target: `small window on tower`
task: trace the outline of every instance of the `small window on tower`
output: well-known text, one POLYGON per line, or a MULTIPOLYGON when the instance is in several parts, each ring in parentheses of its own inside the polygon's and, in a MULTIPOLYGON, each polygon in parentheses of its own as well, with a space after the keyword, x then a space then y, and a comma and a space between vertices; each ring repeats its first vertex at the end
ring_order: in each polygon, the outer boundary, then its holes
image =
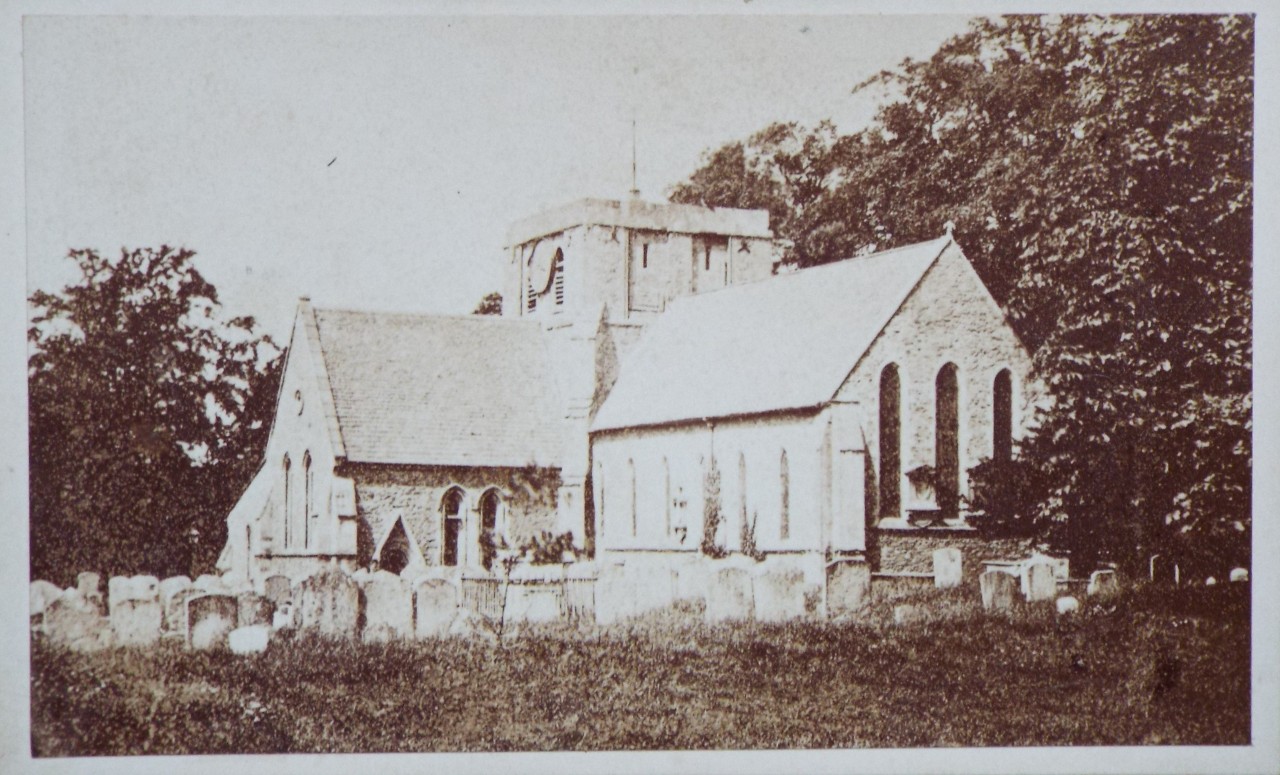
POLYGON ((711 255, 711 248, 709 245, 704 248, 704 271, 710 271, 711 255))
POLYGON ((564 302, 564 256, 562 250, 558 249, 555 256, 553 271, 554 275, 553 286, 555 302, 555 306, 562 306, 564 302))
POLYGON ((648 268, 649 250, 649 244, 645 242, 642 246, 642 268, 648 268))

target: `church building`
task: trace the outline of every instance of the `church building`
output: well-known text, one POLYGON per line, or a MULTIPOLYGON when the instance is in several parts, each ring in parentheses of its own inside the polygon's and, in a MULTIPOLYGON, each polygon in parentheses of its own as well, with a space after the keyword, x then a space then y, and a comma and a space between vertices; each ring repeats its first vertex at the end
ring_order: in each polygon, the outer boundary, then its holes
POLYGON ((952 236, 800 271, 784 271, 766 212, 632 201, 584 200, 519 221, 507 232, 501 316, 410 315, 298 306, 264 465, 228 516, 228 541, 219 565, 233 576, 255 580, 277 572, 299 579, 326 566, 481 575, 499 574, 497 559, 542 534, 571 534, 581 560, 661 573, 710 555, 740 554, 797 568, 814 581, 835 557, 880 563, 879 549, 903 536, 966 536, 966 471, 983 459, 1009 457, 1043 392, 1032 378, 1031 359, 952 236))

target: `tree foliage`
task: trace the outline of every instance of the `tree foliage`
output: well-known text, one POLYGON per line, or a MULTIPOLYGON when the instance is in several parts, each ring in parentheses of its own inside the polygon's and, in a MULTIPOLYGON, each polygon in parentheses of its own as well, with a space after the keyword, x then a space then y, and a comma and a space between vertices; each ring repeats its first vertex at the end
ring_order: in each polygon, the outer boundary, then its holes
POLYGON ((80 270, 80 280, 57 293, 38 291, 31 295, 29 383, 31 574, 68 584, 77 571, 170 574, 210 568, 225 540, 225 515, 253 474, 266 441, 279 373, 279 351, 249 317, 223 319, 215 290, 192 265, 193 251, 166 247, 123 250, 114 261, 85 248, 68 254, 80 270), (199 531, 193 557, 192 529, 199 531))
POLYGON ((1056 401, 1020 454, 1037 472, 1027 483, 1037 518, 1057 542, 1088 558, 1106 555, 1129 562, 1158 551, 1178 556, 1191 565, 1243 561, 1250 533, 1253 18, 1246 16, 1154 15, 1146 16, 1020 16, 978 20, 925 61, 909 61, 856 87, 885 88, 891 96, 865 130, 838 136, 825 124, 811 131, 779 124, 706 156, 703 168, 671 192, 676 201, 770 208, 777 234, 793 243, 788 260, 804 266, 938 237, 951 220, 958 240, 1028 346, 1056 401))
POLYGON ((483 297, 471 314, 478 315, 501 315, 503 307, 503 298, 499 292, 491 292, 483 297))

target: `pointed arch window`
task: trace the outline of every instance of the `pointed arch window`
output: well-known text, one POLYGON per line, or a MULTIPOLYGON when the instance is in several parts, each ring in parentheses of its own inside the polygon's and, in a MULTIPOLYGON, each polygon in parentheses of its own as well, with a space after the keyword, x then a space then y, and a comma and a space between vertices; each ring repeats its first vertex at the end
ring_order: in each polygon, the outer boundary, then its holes
POLYGON ((303 525, 304 537, 303 544, 304 548, 310 548, 313 542, 312 527, 314 503, 314 474, 311 455, 306 450, 303 457, 303 480, 304 492, 303 525))
POLYGON ((781 495, 780 510, 780 539, 785 540, 790 539, 790 485, 789 462, 785 449, 781 452, 780 463, 780 491, 781 495))
POLYGON ((936 378, 935 445, 935 469, 937 504, 946 518, 954 517, 958 513, 959 481, 959 416, 958 393, 958 370, 955 364, 949 363, 941 368, 936 378))
POLYGON ((460 488, 453 487, 444 496, 441 503, 442 524, 441 563, 446 566, 456 566, 460 563, 464 494, 460 488))
POLYGON ((896 518, 900 516, 901 501, 901 388, 899 371, 896 364, 890 363, 883 368, 880 377, 879 400, 879 514, 880 518, 896 518))
POLYGON ((490 489, 482 495, 480 502, 481 527, 479 539, 479 553, 482 566, 487 570, 491 570, 496 556, 498 537, 498 516, 501 505, 501 499, 496 489, 490 489))
POLYGON ((291 461, 289 455, 285 454, 283 458, 283 508, 282 512, 283 534, 283 547, 288 548, 291 544, 292 501, 291 482, 291 461))
POLYGON ((1012 383, 1011 374, 1008 369, 1003 369, 997 373, 993 385, 993 459, 1000 462, 1009 462, 1012 458, 1012 383))

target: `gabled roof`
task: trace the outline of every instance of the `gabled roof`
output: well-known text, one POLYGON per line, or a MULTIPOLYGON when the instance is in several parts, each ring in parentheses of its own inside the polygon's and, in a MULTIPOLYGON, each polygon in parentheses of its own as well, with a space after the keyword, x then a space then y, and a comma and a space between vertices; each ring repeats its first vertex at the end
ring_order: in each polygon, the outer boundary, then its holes
POLYGON ((543 466, 559 466, 566 436, 565 409, 544 331, 537 322, 482 316, 459 317, 314 309, 314 316, 320 357, 328 377, 340 439, 348 461, 392 464, 520 467, 533 463, 543 466))
POLYGON ((868 348, 951 241, 943 238, 675 300, 647 329, 622 366, 617 381, 592 424, 594 431, 816 407, 829 402, 868 348))

